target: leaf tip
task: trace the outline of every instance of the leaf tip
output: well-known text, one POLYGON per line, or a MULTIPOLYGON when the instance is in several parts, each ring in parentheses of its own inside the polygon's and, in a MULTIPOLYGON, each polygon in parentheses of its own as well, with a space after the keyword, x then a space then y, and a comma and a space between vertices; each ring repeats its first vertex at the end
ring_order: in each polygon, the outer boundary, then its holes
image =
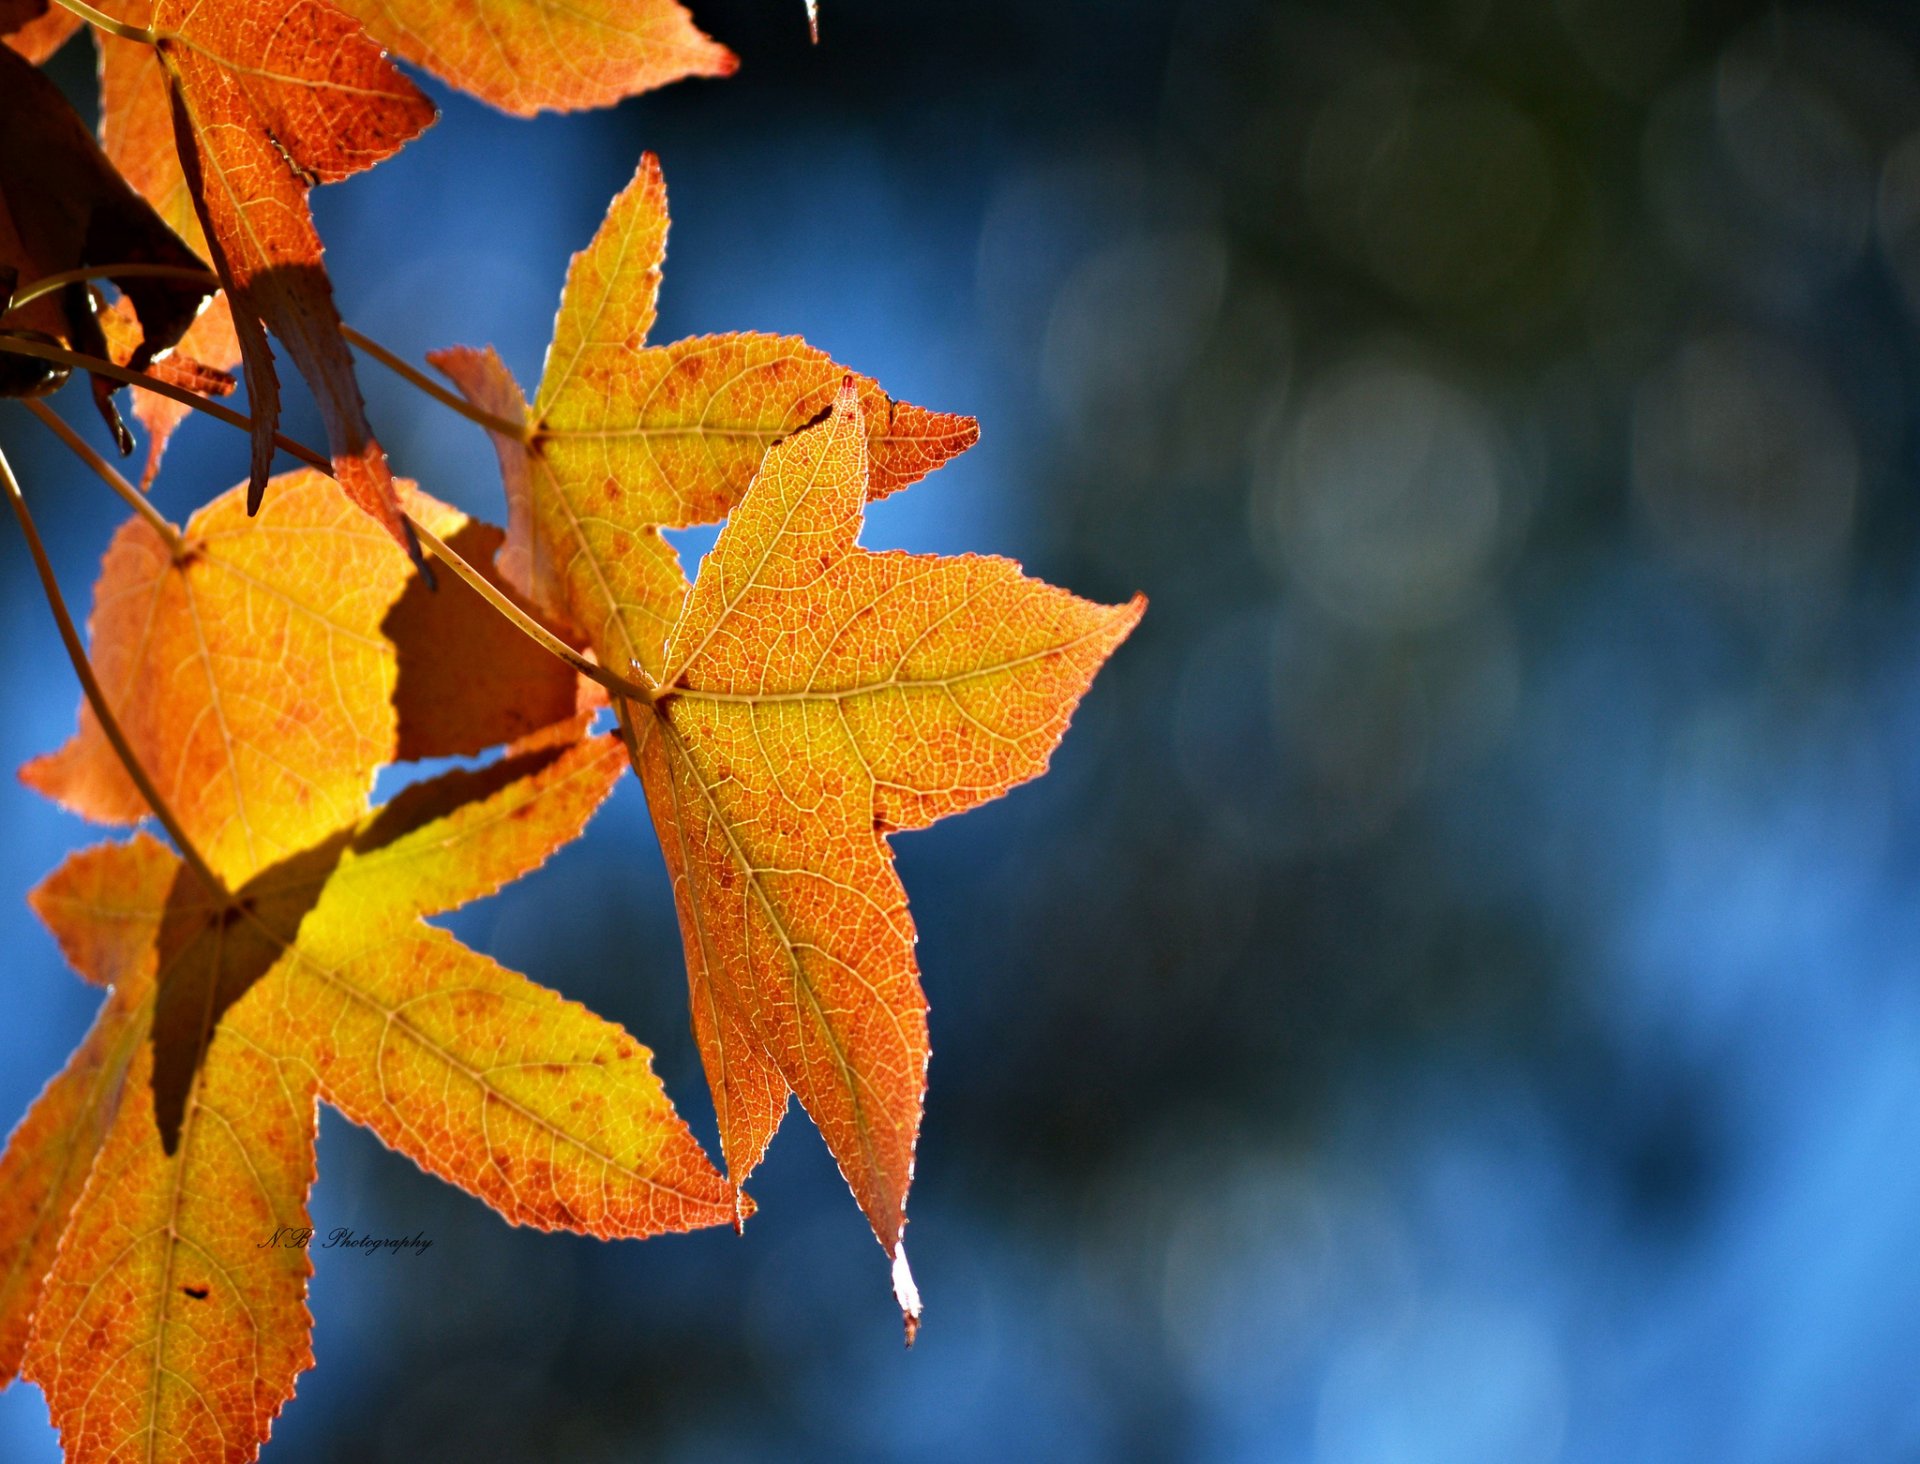
POLYGON ((923 1312, 922 1301, 908 1262, 903 1242, 895 1244, 892 1257, 891 1276, 895 1298, 901 1308, 906 1347, 912 1349, 919 1333, 923 1312))

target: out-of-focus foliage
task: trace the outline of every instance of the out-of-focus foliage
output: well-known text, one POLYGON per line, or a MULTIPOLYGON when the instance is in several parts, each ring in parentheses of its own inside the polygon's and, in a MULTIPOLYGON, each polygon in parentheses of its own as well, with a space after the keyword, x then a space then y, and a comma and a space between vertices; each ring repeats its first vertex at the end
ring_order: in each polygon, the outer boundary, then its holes
MULTIPOLYGON (((646 146, 675 179, 673 276, 658 331, 791 330, 907 397, 978 415, 983 443, 917 490, 872 508, 866 539, 931 551, 1004 544, 1035 573, 1107 601, 1144 587, 1155 611, 1089 699, 1045 783, 907 843, 936 1052, 912 1229, 927 1329, 902 1357, 867 1238, 823 1147, 776 1146, 748 1229, 616 1248, 515 1234, 340 1124, 324 1128, 315 1223, 436 1238, 420 1261, 316 1251, 319 1369, 277 1433, 281 1460, 1201 1458, 1371 1461, 1883 1458, 1920 1447, 1916 1130, 1920 1125, 1920 763, 1919 471, 1909 442, 1920 353, 1920 26, 1904 6, 1510 0, 826 6, 818 50, 783 5, 703 3, 743 66, 724 88, 673 88, 605 116, 519 127, 453 99, 434 143, 315 198, 345 313, 417 355, 459 322, 533 381, 552 327, 552 283, 646 146)), ((595 827, 631 858, 569 854, 455 927, 653 1040, 670 1091, 699 1091, 670 903, 634 895, 652 841, 629 788, 595 827)), ((409 471, 465 509, 496 512, 494 463, 475 432, 369 377, 369 416, 409 471)), ((24 1034, 0 1067, 0 1107, 15 1112, 83 1030, 87 1007, 18 913, 24 1034)), ((0 887, 25 888, 73 838, 16 793, 0 887)), ((64 571, 86 578, 111 513, 82 495, 48 505, 64 571)), ((227 482, 232 444, 190 427, 171 450, 159 495, 227 482)), ((34 1394, 0 1396, 0 1451, 54 1458, 34 1394)), ((3 729, 15 762, 66 731, 64 702, 3 729)), ((63 675, 47 645, 22 638, 0 667, 15 685, 63 675)), ((7 601, 20 624, 39 614, 12 558, 7 601)))

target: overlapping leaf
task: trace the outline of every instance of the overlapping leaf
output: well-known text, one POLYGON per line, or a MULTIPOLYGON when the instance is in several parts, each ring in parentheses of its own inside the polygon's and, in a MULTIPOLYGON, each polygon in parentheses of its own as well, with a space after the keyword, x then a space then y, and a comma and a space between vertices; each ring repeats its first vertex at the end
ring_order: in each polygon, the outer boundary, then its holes
MULTIPOLYGON (((768 447, 828 410, 847 371, 799 338, 751 333, 706 336, 648 348, 668 229, 665 188, 657 160, 650 153, 611 208, 589 247, 572 260, 540 389, 531 412, 497 355, 458 347, 431 357, 478 405, 526 427, 519 438, 494 435, 508 491, 509 535, 501 566, 511 582, 554 622, 578 628, 608 665, 658 675, 665 640, 686 589, 677 558, 658 530, 719 521, 738 500, 768 447)), ((978 437, 974 420, 894 402, 870 379, 856 378, 868 424, 873 498, 907 486, 970 446, 978 437)))
MULTIPOLYGON (((309 1355, 303 1250, 262 1244, 279 1229, 305 1227, 316 1097, 519 1222, 614 1237, 683 1229, 735 1219, 733 1196, 666 1101, 643 1048, 617 1028, 463 946, 421 919, 499 889, 577 834, 626 764, 616 738, 587 736, 549 685, 491 690, 512 712, 454 734, 436 712, 408 733, 409 646, 458 644, 468 611, 419 600, 407 560, 317 474, 280 483, 259 519, 244 518, 237 489, 194 518, 175 557, 144 523, 124 528, 107 560, 95 620, 96 651, 125 670, 117 708, 196 847, 204 847, 223 888, 211 889, 146 837, 76 855, 34 898, 76 966, 111 989, 96 1029, 28 1115, 0 1162, 0 1378, 19 1364, 45 1389, 71 1458, 251 1459, 309 1355), (562 719, 498 763, 413 786, 380 810, 365 808, 373 768, 404 749, 423 754, 536 725, 550 713, 562 719), (258 702, 268 674, 277 693, 305 686, 308 701, 258 702), (224 740, 203 739, 205 722, 225 723, 224 740), (196 649, 182 637, 227 628, 196 649), (137 620, 133 646, 114 648, 137 620)), ((84 733, 33 778, 75 807, 116 818, 134 813, 84 733)), ((473 534, 451 511, 416 496, 413 510, 444 533, 473 534)))
POLYGON ((184 192, 202 229, 201 240, 231 301, 255 428, 250 484, 256 503, 271 466, 279 387, 261 322, 284 343, 319 401, 336 473, 347 495, 403 543, 409 543, 385 457, 366 419, 305 195, 313 183, 338 181, 389 156, 433 120, 433 108, 350 17, 321 0, 295 0, 283 6, 178 0, 111 0, 102 7, 117 20, 153 36, 152 44, 103 35, 103 126, 110 153, 140 189, 164 210, 177 208, 184 192))

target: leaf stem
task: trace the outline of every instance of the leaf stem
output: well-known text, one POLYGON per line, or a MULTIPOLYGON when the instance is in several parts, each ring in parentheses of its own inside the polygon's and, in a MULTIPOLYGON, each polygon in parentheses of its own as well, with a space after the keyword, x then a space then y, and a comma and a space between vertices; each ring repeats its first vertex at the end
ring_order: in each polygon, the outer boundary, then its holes
POLYGON ((450 409, 492 432, 500 433, 516 441, 526 442, 528 435, 526 426, 497 416, 476 406, 457 393, 438 383, 394 352, 343 323, 340 330, 343 338, 419 390, 450 409))
MULTIPOLYGON (((650 704, 657 699, 657 692, 580 655, 513 603, 474 567, 411 516, 406 519, 422 542, 514 626, 574 669, 618 696, 650 704)), ((119 367, 93 356, 0 335, 0 352, 30 355, 101 373, 166 395, 243 431, 252 432, 251 417, 139 372, 119 367)), ((289 454, 332 476, 331 461, 304 445, 276 433, 274 442, 289 454)))
POLYGON ((178 529, 160 513, 150 500, 123 476, 50 407, 39 399, 26 399, 23 404, 76 455, 84 462, 165 541, 176 560, 183 552, 183 543, 178 529))
POLYGON ((120 38, 140 44, 151 46, 156 43, 156 36, 153 32, 128 25, 109 16, 81 0, 56 0, 60 5, 78 15, 95 27, 120 38))
POLYGON ((183 860, 208 889, 229 900, 231 894, 184 831, 170 807, 146 773, 106 699, 67 608, 47 553, 19 484, 3 452, 0 452, 0 490, 4 490, 20 526, 70 660, 98 723, 144 801, 175 844, 183 860))
POLYGON ((520 608, 472 565, 409 514, 407 520, 422 543, 497 611, 537 643, 581 674, 598 683, 617 696, 649 704, 657 698, 653 689, 623 677, 579 654, 520 608))

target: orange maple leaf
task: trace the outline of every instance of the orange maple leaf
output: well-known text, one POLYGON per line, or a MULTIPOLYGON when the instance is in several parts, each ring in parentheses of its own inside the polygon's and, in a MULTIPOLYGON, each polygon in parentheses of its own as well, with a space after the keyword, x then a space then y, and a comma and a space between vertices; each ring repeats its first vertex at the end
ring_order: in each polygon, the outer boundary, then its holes
POLYGON ((434 120, 434 108, 350 17, 321 0, 294 0, 285 5, 169 0, 109 0, 102 8, 110 17, 152 38, 150 43, 101 34, 104 136, 110 157, 165 215, 190 205, 201 230, 190 241, 210 259, 229 298, 254 421, 250 492, 256 507, 271 467, 279 388, 262 322, 285 344, 319 402, 336 474, 349 496, 402 543, 411 546, 384 454, 368 425, 306 197, 313 183, 339 181, 389 156, 434 120))
POLYGON ((826 421, 775 446, 703 565, 665 650, 666 668, 651 706, 626 705, 623 723, 674 882, 688 963, 695 1030, 720 1112, 724 1154, 736 1183, 759 1162, 792 1089, 818 1126, 890 1257, 911 1327, 917 1310, 900 1243, 924 1092, 928 1042, 912 925, 886 836, 971 807, 1043 772, 1080 696, 1144 611, 1144 596, 1120 606, 1097 605, 1027 577, 1008 559, 868 552, 855 543, 870 490, 870 447, 857 388, 849 381, 826 421))
MULTIPOLYGON (((620 1029, 471 950, 421 919, 493 892, 577 835, 626 766, 617 737, 591 737, 551 686, 490 687, 515 713, 485 724, 496 737, 535 727, 504 760, 409 787, 381 809, 366 808, 373 769, 397 754, 437 755, 489 734, 431 714, 408 733, 408 647, 445 646, 480 605, 445 612, 389 540, 370 530, 331 480, 307 472, 282 481, 259 518, 245 518, 238 488, 195 516, 174 551, 141 519, 121 530, 103 573, 94 625, 96 652, 117 674, 116 716, 222 887, 213 889, 151 838, 76 854, 33 897, 77 969, 111 989, 93 1032, 26 1117, 0 1161, 0 1381, 20 1366, 44 1388, 71 1460, 108 1460, 153 1444, 179 1460, 250 1460, 310 1356, 304 1251, 262 1242, 307 1227, 316 1099, 322 1099, 519 1224, 629 1237, 738 1220, 733 1194, 672 1109, 641 1046, 620 1029), (180 640, 191 629, 214 637, 197 651, 180 640)), ((79 739, 29 777, 81 810, 113 818, 136 815, 85 726, 79 739)), ((499 542, 430 500, 409 494, 414 513, 481 550, 499 542)))

